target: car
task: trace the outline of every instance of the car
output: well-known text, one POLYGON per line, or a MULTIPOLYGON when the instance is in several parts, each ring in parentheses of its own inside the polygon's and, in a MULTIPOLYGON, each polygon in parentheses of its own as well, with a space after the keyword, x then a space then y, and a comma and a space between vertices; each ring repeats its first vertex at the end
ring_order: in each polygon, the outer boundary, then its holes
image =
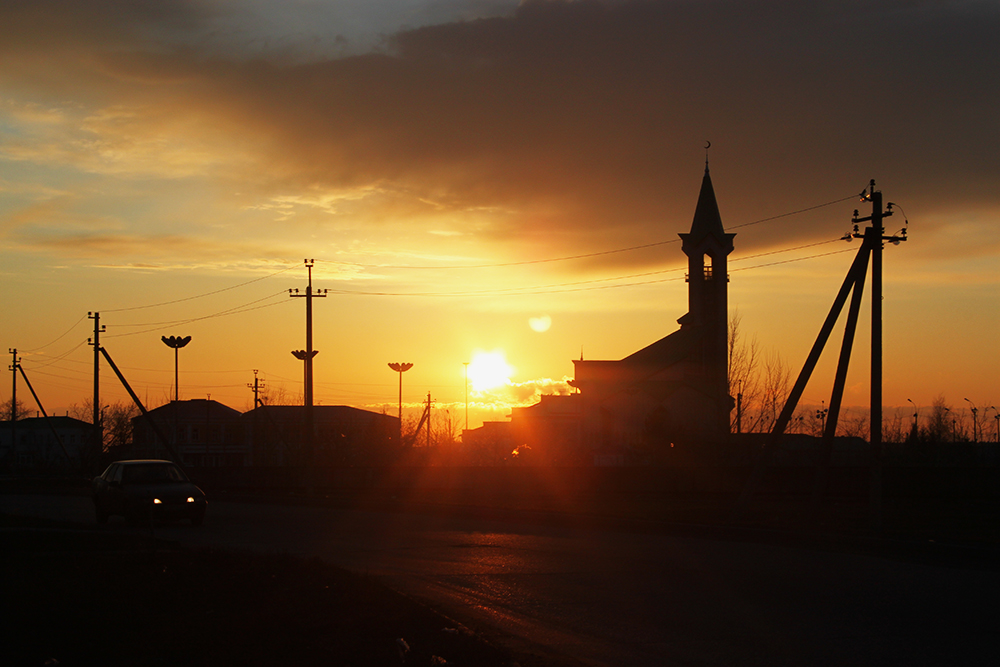
POLYGON ((191 481, 177 464, 166 460, 128 460, 112 463, 103 474, 95 478, 92 483, 93 500, 98 523, 105 524, 110 516, 122 516, 131 523, 149 520, 189 519, 194 526, 203 524, 208 502, 203 491, 191 481))

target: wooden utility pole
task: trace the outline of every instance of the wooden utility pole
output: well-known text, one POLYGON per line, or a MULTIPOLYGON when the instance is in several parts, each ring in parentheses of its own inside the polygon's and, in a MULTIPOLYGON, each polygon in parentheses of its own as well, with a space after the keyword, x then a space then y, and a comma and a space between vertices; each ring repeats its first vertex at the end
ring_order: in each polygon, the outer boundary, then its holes
POLYGON ((107 330, 105 326, 100 324, 100 317, 99 312, 88 313, 88 317, 94 320, 94 333, 89 342, 94 348, 93 410, 93 419, 92 423, 94 442, 93 452, 99 455, 103 448, 103 432, 100 405, 100 384, 99 379, 101 350, 99 334, 107 330))
POLYGON ((812 501, 817 504, 825 485, 827 468, 838 421, 852 347, 859 316, 860 306, 869 259, 872 267, 872 298, 870 439, 871 453, 870 497, 871 522, 873 529, 881 526, 882 390, 882 250, 886 241, 897 244, 907 239, 905 226, 899 235, 885 236, 883 219, 893 214, 891 202, 883 212, 882 193, 875 190, 875 181, 871 180, 868 188, 861 193, 861 201, 872 201, 872 215, 861 218, 856 209, 852 219, 854 232, 844 235, 845 240, 862 239, 862 243, 828 315, 765 445, 761 451, 734 509, 731 519, 738 520, 758 487, 771 452, 786 429, 801 396, 849 296, 851 301, 827 419, 824 429, 823 449, 817 471, 817 480, 812 501), (869 221, 873 224, 861 233, 859 224, 869 221))
POLYGON ((19 361, 16 348, 9 348, 9 351, 12 355, 12 362, 10 369, 12 372, 12 391, 11 406, 9 418, 11 433, 11 450, 15 467, 17 463, 17 430, 16 426, 17 416, 17 400, 16 396, 17 384, 17 370, 19 366, 19 361))
POLYGON ((882 438, 882 370, 883 358, 882 335, 882 251, 886 241, 896 244, 907 239, 905 227, 900 235, 885 236, 883 220, 893 214, 891 202, 883 212, 882 192, 875 190, 875 181, 871 179, 867 194, 862 193, 862 201, 870 201, 872 205, 871 215, 858 218, 858 210, 854 214, 854 236, 859 238, 858 225, 863 222, 871 222, 871 226, 866 228, 863 237, 871 252, 872 274, 870 420, 871 469, 870 492, 871 523, 873 528, 879 528, 881 524, 882 438))
POLYGON ((259 398, 259 393, 264 387, 263 381, 259 380, 258 375, 258 369, 253 369, 254 377, 254 381, 252 384, 248 383, 247 387, 253 389, 254 399, 254 408, 258 407, 260 399, 259 398))

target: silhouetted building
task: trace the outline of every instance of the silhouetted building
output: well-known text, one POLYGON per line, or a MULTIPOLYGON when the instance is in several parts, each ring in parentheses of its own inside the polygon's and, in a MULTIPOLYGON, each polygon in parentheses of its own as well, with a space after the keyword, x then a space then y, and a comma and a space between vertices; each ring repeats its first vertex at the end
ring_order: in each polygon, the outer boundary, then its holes
POLYGON ((569 396, 543 395, 538 403, 528 407, 511 409, 511 436, 516 447, 527 446, 531 450, 529 459, 533 464, 556 465, 584 465, 592 463, 592 452, 580 448, 582 420, 581 407, 583 403, 579 394, 569 396))
POLYGON ((53 416, 47 418, 41 417, 17 419, 13 431, 9 420, 0 422, 0 465, 7 470, 35 470, 70 467, 78 468, 85 463, 91 452, 90 444, 93 433, 92 424, 66 416, 53 416))
POLYGON ((396 440, 399 430, 398 417, 346 406, 313 406, 314 437, 311 446, 305 435, 304 406, 261 406, 242 415, 243 423, 253 455, 254 465, 381 465, 391 463, 399 451, 396 440))
POLYGON ((682 250, 688 258, 688 312, 677 320, 681 329, 620 360, 574 360, 575 378, 569 383, 580 392, 570 396, 550 396, 531 408, 513 410, 511 427, 516 443, 530 445, 535 459, 569 463, 584 461, 602 465, 619 465, 660 460, 728 439, 733 398, 728 394, 728 278, 727 263, 735 235, 724 231, 707 164, 690 232, 681 234, 682 250))
MULTIPOLYGON (((166 439, 179 458, 182 465, 198 467, 242 466, 251 464, 250 451, 244 431, 240 412, 211 399, 194 399, 174 401, 149 411, 149 416, 156 424, 162 437, 166 439)), ((133 417, 133 446, 130 455, 139 458, 174 458, 158 437, 146 416, 133 417)))
POLYGON ((723 442, 729 434, 729 415, 735 404, 728 392, 727 350, 728 304, 728 282, 727 259, 733 248, 733 234, 724 231, 707 164, 690 232, 681 235, 682 249, 688 258, 688 312, 678 319, 679 330, 618 361, 574 360, 575 377, 572 383, 580 392, 581 434, 585 448, 595 451, 615 450, 648 452, 654 456, 671 447, 723 442))
POLYGON ((513 437, 512 422, 484 421, 481 427, 474 429, 466 429, 462 431, 462 446, 466 462, 471 465, 492 466, 502 465, 511 459, 514 451, 520 444, 513 437))

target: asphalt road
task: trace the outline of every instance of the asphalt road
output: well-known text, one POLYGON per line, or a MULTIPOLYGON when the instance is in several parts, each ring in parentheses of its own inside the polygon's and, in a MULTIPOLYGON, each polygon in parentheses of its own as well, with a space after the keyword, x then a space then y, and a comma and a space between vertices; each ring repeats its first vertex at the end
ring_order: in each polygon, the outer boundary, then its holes
MULTIPOLYGON (((348 511, 318 507, 212 502, 204 527, 181 524, 154 527, 155 535, 187 544, 283 552, 317 557, 357 572, 370 574, 489 635, 503 636, 518 648, 542 647, 590 665, 1000 665, 1000 645, 995 638, 1000 575, 996 568, 936 566, 859 554, 773 544, 596 530, 407 513, 348 511)), ((93 523, 93 511, 86 497, 0 496, 0 511, 93 523)), ((113 518, 104 531, 141 531, 113 518)))

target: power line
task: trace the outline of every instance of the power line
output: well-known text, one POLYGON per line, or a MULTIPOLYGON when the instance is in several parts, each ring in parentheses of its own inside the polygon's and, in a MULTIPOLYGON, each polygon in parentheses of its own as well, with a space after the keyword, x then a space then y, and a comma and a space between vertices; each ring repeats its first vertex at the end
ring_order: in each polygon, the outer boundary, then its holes
MULTIPOLYGON (((584 259, 650 248, 669 244, 678 243, 680 239, 674 238, 623 248, 561 257, 511 262, 468 265, 402 265, 370 264, 332 260, 322 260, 331 263, 362 268, 385 269, 410 269, 419 270, 496 268, 539 264, 584 259)), ((737 229, 772 221, 814 210, 855 199, 857 195, 850 196, 797 210, 729 227, 729 229, 737 229)))
MULTIPOLYGON (((383 292, 330 289, 330 293, 359 296, 462 297, 491 295, 496 296, 504 296, 559 293, 640 286, 682 280, 680 276, 672 278, 624 283, 612 285, 592 285, 598 282, 604 282, 626 278, 654 275, 684 270, 684 266, 649 273, 556 284, 532 287, 506 288, 460 292, 383 292), (591 285, 587 287, 579 287, 582 285, 591 285)), ((734 269, 743 271, 806 260, 851 251, 847 249, 775 262, 734 269)), ((834 241, 825 241, 819 243, 760 254, 752 257, 766 256, 812 246, 826 244, 834 241)))
POLYGON ((287 294, 283 289, 282 291, 235 307, 212 314, 204 316, 169 322, 137 324, 129 325, 110 325, 113 327, 136 326, 148 326, 153 328, 133 332, 116 334, 109 334, 105 337, 114 338, 136 335, 158 331, 165 326, 172 326, 186 324, 193 322, 231 315, 244 313, 285 303, 284 301, 277 301, 273 303, 251 308, 247 307, 257 303, 271 299, 277 296, 287 294))
POLYGON ((145 309, 175 304, 198 299, 228 291, 254 283, 279 275, 296 267, 298 265, 289 265, 289 266, 274 273, 224 288, 201 294, 174 300, 154 304, 114 309, 105 309, 99 312, 121 312, 145 309))
POLYGON ((738 271, 762 268, 816 258, 851 252, 853 248, 845 248, 845 249, 822 253, 800 258, 791 259, 773 262, 747 267, 731 269, 731 271, 738 271))
POLYGON ((771 221, 821 208, 835 204, 855 199, 859 196, 857 195, 853 195, 840 199, 786 213, 732 226, 728 229, 736 229, 771 221))
POLYGON ((27 350, 22 350, 21 353, 30 353, 41 350, 54 344, 63 338, 75 329, 80 323, 87 319, 87 315, 84 315, 65 332, 50 342, 42 346, 27 350))

